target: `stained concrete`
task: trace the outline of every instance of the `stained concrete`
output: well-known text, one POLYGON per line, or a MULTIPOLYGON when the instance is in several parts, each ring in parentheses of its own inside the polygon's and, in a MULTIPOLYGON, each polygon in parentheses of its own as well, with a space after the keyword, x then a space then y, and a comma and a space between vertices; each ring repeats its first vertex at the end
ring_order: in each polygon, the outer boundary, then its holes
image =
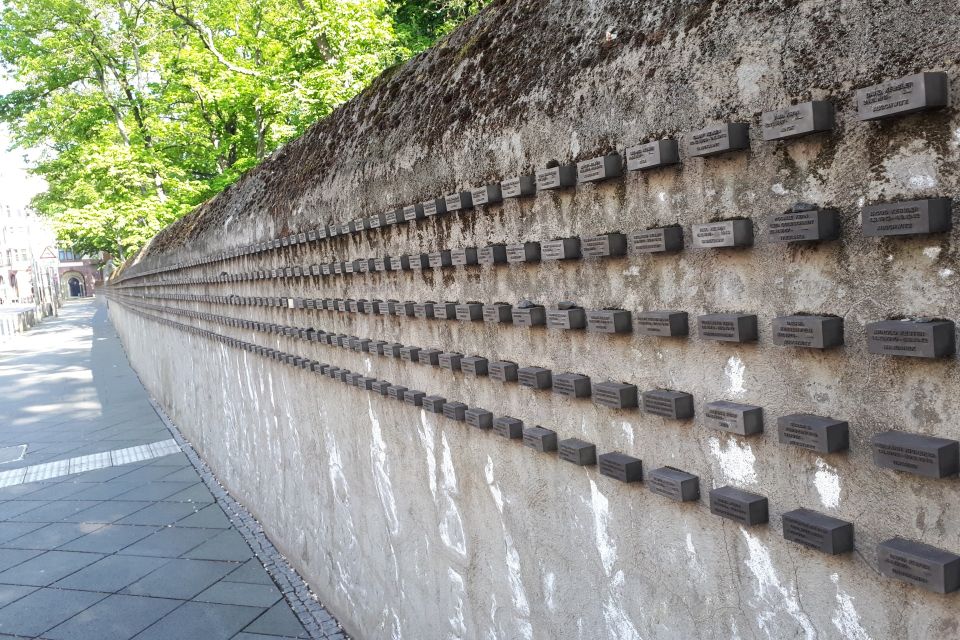
POLYGON ((501 326, 175 302, 178 307, 487 356, 693 394, 698 414, 706 401, 731 400, 764 406, 767 433, 750 439, 708 430, 699 419, 681 424, 419 366, 223 327, 216 330, 481 407, 643 458, 647 470, 670 464, 700 476, 702 492, 727 483, 769 496, 771 524, 747 529, 710 515, 705 500, 682 506, 473 429, 144 319, 114 304, 113 317, 140 375, 226 484, 250 509, 356 637, 663 638, 960 638, 955 596, 937 596, 879 577, 874 548, 896 534, 960 552, 956 477, 938 482, 878 469, 870 460, 869 437, 890 428, 960 439, 957 360, 915 361, 867 354, 865 324, 903 314, 959 318, 956 233, 893 240, 862 237, 859 208, 874 201, 953 195, 957 192, 960 119, 955 108, 870 124, 855 121, 854 89, 919 70, 946 70, 957 87, 960 16, 951 2, 685 2, 641 3, 522 0, 495 4, 439 45, 384 79, 196 213, 164 232, 127 273, 380 211, 542 167, 548 160, 578 160, 721 121, 752 121, 751 151, 665 169, 329 242, 172 274, 176 277, 622 230, 628 232, 671 223, 690 225, 729 216, 750 216, 759 234, 755 248, 557 264, 360 275, 317 282, 276 281, 155 289, 146 292, 509 302, 574 300, 583 307, 757 313, 761 338, 754 346, 533 330, 501 326), (763 217, 800 201, 838 208, 842 240, 803 248, 765 243, 763 217), (855 553, 827 558, 782 540, 780 514, 802 506, 855 522, 855 553), (836 131, 782 144, 760 141, 759 112, 807 99, 830 99, 838 108, 836 131), (775 418, 804 411, 850 421, 850 452, 821 457, 776 443, 775 418), (771 318, 797 312, 836 314, 845 320, 845 347, 822 354, 773 346, 771 318))

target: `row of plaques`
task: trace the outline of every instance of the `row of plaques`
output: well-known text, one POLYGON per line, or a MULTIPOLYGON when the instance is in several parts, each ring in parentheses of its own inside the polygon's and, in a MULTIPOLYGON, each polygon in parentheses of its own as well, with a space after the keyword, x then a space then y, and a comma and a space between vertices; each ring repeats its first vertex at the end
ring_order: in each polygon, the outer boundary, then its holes
MULTIPOLYGON (((539 426, 525 426, 522 420, 509 416, 496 416, 489 410, 368 376, 339 367, 159 318, 153 318, 161 322, 207 336, 222 342, 341 382, 480 429, 487 430, 540 452, 553 452, 560 460, 582 467, 596 466, 600 474, 625 483, 645 482, 651 492, 677 502, 695 502, 700 500, 700 480, 698 476, 671 466, 660 467, 644 474, 642 459, 619 452, 597 454, 596 445, 578 438, 559 439, 555 431, 539 426)), ((960 589, 960 555, 901 537, 894 537, 880 543, 877 548, 878 565, 882 575, 938 593, 949 593, 960 589)), ((804 507, 782 514, 783 538, 829 556, 852 552, 854 548, 854 524, 804 507)), ((710 513, 748 527, 769 523, 769 506, 767 497, 731 486, 723 486, 708 491, 710 513)), ((916 457, 918 450, 926 452, 929 444, 916 435, 890 432, 877 437, 883 439, 883 452, 875 455, 916 457)), ((736 422, 745 419, 741 404, 732 408, 730 403, 712 403, 720 411, 715 418, 736 422)), ((952 443, 953 470, 956 474, 957 441, 952 443)), ((755 421, 751 408, 747 412, 747 421, 755 421)), ((796 415, 786 419, 796 423, 796 415)))

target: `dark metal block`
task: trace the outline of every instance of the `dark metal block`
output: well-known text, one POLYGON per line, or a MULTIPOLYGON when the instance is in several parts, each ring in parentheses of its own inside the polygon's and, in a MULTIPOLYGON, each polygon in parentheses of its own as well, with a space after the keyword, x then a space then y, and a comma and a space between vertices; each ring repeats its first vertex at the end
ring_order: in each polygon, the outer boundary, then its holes
POLYGON ((767 225, 767 242, 776 243, 810 242, 835 240, 839 235, 840 227, 838 214, 836 210, 819 208, 801 205, 793 208, 789 211, 768 215, 766 219, 767 225))
POLYGON ((664 337, 674 337, 687 336, 689 331, 688 326, 688 313, 680 311, 647 311, 638 313, 633 323, 636 332, 642 335, 664 337))
POLYGON ((464 374, 475 376, 486 376, 488 372, 488 361, 486 358, 478 356, 469 356, 461 359, 461 369, 464 374))
POLYGON ((667 227, 656 228, 630 234, 629 239, 630 252, 638 254, 651 253, 673 252, 682 250, 684 245, 683 230, 681 226, 671 226, 667 227))
POLYGON ((627 237, 622 233, 615 232, 583 237, 581 243, 581 250, 584 258, 620 257, 626 255, 627 247, 627 237))
POLYGON ((402 209, 395 209, 384 213, 384 222, 385 226, 389 226, 398 224, 400 222, 404 221, 404 214, 402 209))
POLYGON ((686 153, 692 157, 707 157, 734 151, 749 149, 749 124, 736 122, 711 125, 699 130, 693 131, 685 135, 686 153))
POLYGON ((385 343, 382 347, 382 351, 384 356, 394 358, 400 358, 400 352, 403 347, 403 345, 399 343, 385 343))
POLYGON ((638 391, 636 385, 610 381, 592 384, 592 393, 591 393, 594 403, 616 409, 636 408, 638 405, 638 391))
POLYGON ((604 310, 592 310, 587 312, 587 330, 591 332, 608 333, 628 333, 632 331, 631 312, 620 309, 606 309, 604 310))
POLYGON ((445 196, 445 201, 447 212, 452 212, 474 208, 471 193, 470 191, 461 191, 455 193, 449 194, 445 196))
POLYGON ((604 156, 581 161, 577 163, 577 178, 579 183, 596 182, 616 177, 622 176, 622 159, 618 152, 611 152, 604 156))
POLYGON ((704 421, 707 427, 743 436, 749 436, 763 433, 763 411, 761 407, 757 406, 726 401, 714 401, 706 404, 704 408, 704 421))
POLYGON ((707 314, 698 317, 699 336, 705 340, 736 342, 740 343, 757 341, 757 316, 752 314, 707 314))
POLYGON ((766 524, 768 520, 768 499, 761 495, 741 490, 731 486, 726 486, 714 489, 709 492, 710 513, 729 519, 746 526, 753 526, 759 524, 766 524))
POLYGON ((418 356, 418 362, 422 364, 435 366, 439 366, 439 359, 441 352, 439 349, 420 349, 418 356))
POLYGON ((580 307, 574 307, 566 309, 555 309, 551 308, 546 310, 546 325, 548 329, 557 330, 581 330, 585 328, 587 324, 587 318, 586 311, 580 307))
POLYGON ((831 131, 834 127, 835 113, 833 104, 828 101, 810 101, 784 107, 771 111, 763 112, 760 119, 763 141, 772 141, 793 138, 819 132, 831 131))
POLYGON ((424 208, 422 204, 412 204, 402 208, 403 220, 406 221, 411 221, 421 219, 425 216, 424 208))
POLYGON ((473 206, 498 203, 502 201, 503 197, 500 183, 493 183, 470 190, 471 199, 473 206))
POLYGON ((790 346, 819 349, 825 349, 843 345, 844 339, 844 327, 842 318, 833 316, 794 315, 774 318, 772 324, 773 343, 777 346, 790 346))
POLYGON ((580 238, 576 237, 570 237, 541 242, 541 260, 560 260, 577 259, 581 257, 580 242, 580 238))
POLYGON ((385 256, 383 257, 379 257, 374 259, 374 271, 378 272, 393 271, 393 266, 391 260, 389 256, 385 256))
POLYGON ((591 394, 591 385, 589 376, 572 373, 555 374, 552 378, 552 389, 554 393, 562 396, 578 398, 589 397, 591 394))
POLYGON ((908 583, 937 593, 946 594, 960 589, 960 555, 918 542, 912 541, 900 537, 896 537, 879 543, 877 550, 879 570, 882 575, 908 583))
POLYGON ((429 301, 424 303, 418 303, 414 305, 414 316, 419 319, 430 319, 434 318, 434 303, 429 301))
POLYGON ((523 437, 523 423, 521 420, 507 416, 501 416, 493 420, 493 431, 498 435, 510 439, 519 439, 523 437))
POLYGON ((925 477, 940 479, 957 474, 960 469, 960 441, 900 431, 886 431, 873 436, 871 440, 874 462, 878 467, 906 472, 925 477))
POLYGON ((440 250, 428 254, 428 263, 431 268, 443 268, 452 266, 451 250, 440 250))
POLYGON ((457 319, 461 321, 483 321, 483 304, 478 302, 470 302, 468 303, 460 304, 456 305, 455 314, 457 319))
POLYGON ((481 264, 498 264, 507 262, 507 249, 505 244, 493 244, 481 248, 478 253, 478 262, 481 264))
POLYGON ((697 501, 700 496, 698 476, 683 471, 670 466, 666 466, 648 472, 646 482, 652 492, 680 502, 697 501))
POLYGON ((738 219, 692 225, 693 247, 697 249, 726 248, 739 248, 752 246, 754 241, 753 224, 752 220, 746 219, 738 219))
POLYGON ((454 266, 466 266, 478 264, 478 256, 477 249, 473 247, 466 247, 462 248, 457 248, 450 251, 451 264, 454 266))
POLYGON ((446 402, 443 407, 442 413, 446 418, 458 421, 465 421, 466 417, 467 405, 461 402, 454 401, 452 402, 446 402))
POLYGON ((408 257, 409 268, 412 270, 420 270, 429 268, 429 256, 425 253, 414 254, 409 254, 408 257))
POLYGON ((783 537, 787 540, 798 543, 807 547, 826 554, 835 555, 852 551, 854 546, 853 541, 854 532, 852 523, 828 516, 805 508, 801 508, 783 514, 782 520, 783 526, 783 537))
POLYGON ((847 449, 849 445, 849 422, 837 420, 829 417, 798 413, 777 418, 778 440, 781 444, 786 444, 821 453, 832 453, 847 449))
POLYGON ((442 303, 433 303, 433 318, 440 320, 451 320, 456 319, 456 311, 457 303, 453 302, 444 302, 442 303))
POLYGON ((391 270, 395 271, 402 270, 411 270, 410 259, 408 255, 402 255, 400 256, 385 257, 385 261, 388 261, 389 267, 385 270, 391 270))
POLYGON ((540 262, 541 258, 541 247, 539 242, 526 242, 521 243, 506 245, 506 259, 508 263, 540 262))
POLYGON ((429 217, 446 214, 447 210, 446 203, 444 198, 433 198, 422 203, 424 214, 429 217))
POLYGON ((857 89, 856 98, 858 120, 867 121, 909 114, 943 107, 948 104, 948 78, 945 72, 924 72, 906 76, 876 85, 857 89))
POLYGON ((489 364, 489 377, 500 382, 515 382, 518 378, 518 364, 508 361, 494 361, 489 364))
POLYGON ((914 320, 890 320, 871 323, 866 326, 867 339, 869 352, 873 354, 929 358, 949 357, 955 353, 955 326, 952 320, 916 319, 914 320))
POLYGON ((626 483, 637 482, 641 482, 643 477, 642 468, 642 461, 637 458, 617 452, 612 452, 603 454, 598 457, 599 472, 604 475, 626 483))
POLYGON ((693 397, 690 393, 670 390, 659 389, 643 392, 642 397, 642 407, 644 412, 660 416, 668 419, 681 420, 691 419, 694 414, 693 397))
MULTIPOLYGON (((400 317, 406 316, 407 317, 414 317, 414 310, 416 303, 413 301, 405 301, 403 302, 398 302, 394 303, 394 315, 400 317)), ((435 314, 436 312, 436 306, 435 308, 435 314)))
POLYGON ((388 387, 388 391, 387 395, 392 399, 403 401, 405 400, 404 395, 407 390, 407 387, 400 385, 392 385, 388 387))
POLYGON ((541 305, 535 305, 522 308, 514 307, 511 312, 512 322, 518 327, 528 327, 544 325, 546 321, 546 309, 541 305))
POLYGON ((444 397, 436 395, 423 397, 423 409, 432 413, 442 413, 444 405, 447 401, 444 397))
POLYGON ((459 371, 461 367, 462 354, 453 352, 448 352, 439 354, 439 367, 453 371, 459 371))
POLYGON ((420 349, 419 347, 407 345, 400 349, 400 358, 403 360, 416 363, 418 360, 420 349))
POLYGON ((520 385, 536 389, 547 389, 552 387, 552 373, 550 369, 539 367, 524 367, 517 370, 518 381, 520 385))
POLYGON ((480 407, 471 407, 465 411, 465 420, 469 426, 482 429, 491 429, 493 425, 493 413, 480 407))
POLYGON ((540 452, 551 452, 557 450, 557 433, 554 431, 537 426, 523 429, 523 433, 522 437, 524 446, 530 447, 540 452))
POLYGON ((533 196, 536 192, 536 180, 534 175, 522 175, 506 179, 501 182, 501 194, 504 199, 511 198, 533 196))
POLYGON ((550 190, 575 186, 577 179, 577 173, 576 164, 572 164, 563 165, 537 170, 535 175, 537 190, 550 190))
POLYGON ((952 227, 952 204, 950 198, 931 198, 919 200, 881 203, 864 207, 861 214, 861 220, 864 235, 870 237, 912 235, 948 232, 952 227))
POLYGON ((575 438, 570 438, 558 442, 558 454, 560 459, 581 466, 590 466, 596 464, 596 448, 594 444, 575 438))
POLYGON ((512 323, 512 305, 505 303, 497 303, 491 304, 483 305, 483 319, 485 322, 498 323, 512 323))
POLYGON ((389 392, 389 388, 393 385, 386 381, 378 380, 371 384, 371 390, 383 396, 387 396, 389 392))
POLYGON ((369 216, 367 220, 367 229, 377 229, 386 226, 386 213, 380 213, 369 216))
POLYGON ((421 406, 426 395, 424 392, 416 390, 409 390, 409 389, 403 392, 403 401, 407 404, 415 406, 421 406))

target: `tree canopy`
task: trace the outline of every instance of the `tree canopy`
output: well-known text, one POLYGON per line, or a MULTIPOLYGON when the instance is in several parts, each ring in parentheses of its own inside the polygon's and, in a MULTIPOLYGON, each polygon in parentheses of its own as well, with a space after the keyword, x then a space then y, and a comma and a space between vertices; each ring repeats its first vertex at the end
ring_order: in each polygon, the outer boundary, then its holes
POLYGON ((9 124, 15 146, 41 150, 32 170, 50 185, 32 201, 39 213, 52 219, 62 243, 84 253, 107 252, 122 261, 166 225, 225 188, 272 151, 360 91, 382 71, 422 51, 490 0, 6 0, 0 20, 0 62, 21 88, 0 97, 0 120, 9 124))

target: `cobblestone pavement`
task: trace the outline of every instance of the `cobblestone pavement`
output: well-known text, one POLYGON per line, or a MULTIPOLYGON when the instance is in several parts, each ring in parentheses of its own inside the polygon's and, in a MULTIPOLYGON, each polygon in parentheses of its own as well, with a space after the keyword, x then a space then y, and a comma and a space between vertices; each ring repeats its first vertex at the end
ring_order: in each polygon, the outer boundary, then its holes
POLYGON ((25 637, 58 640, 176 640, 267 640, 271 638, 311 638, 342 639, 347 637, 266 538, 256 521, 219 487, 201 460, 154 406, 128 363, 100 300, 65 305, 60 315, 0 346, 0 638, 25 637))

